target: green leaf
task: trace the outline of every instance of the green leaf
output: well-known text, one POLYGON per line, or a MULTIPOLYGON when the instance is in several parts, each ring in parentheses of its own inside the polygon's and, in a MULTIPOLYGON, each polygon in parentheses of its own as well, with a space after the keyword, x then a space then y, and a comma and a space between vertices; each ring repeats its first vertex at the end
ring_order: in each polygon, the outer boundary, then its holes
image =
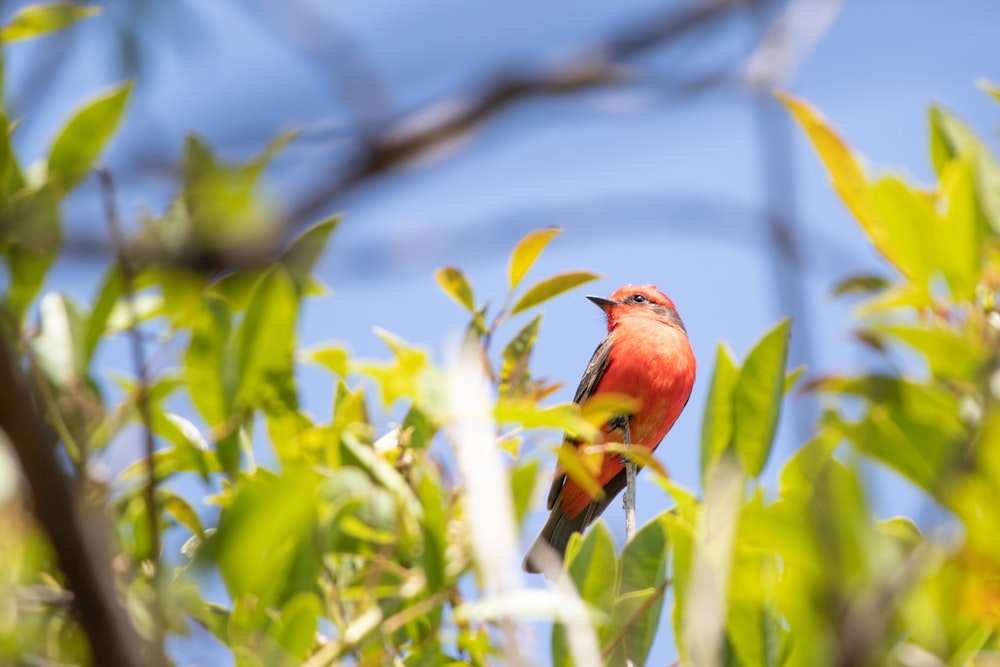
POLYGON ((627 622, 625 633, 611 654, 610 664, 623 664, 627 658, 637 665, 645 664, 650 649, 655 637, 663 604, 663 595, 660 587, 666 582, 667 568, 670 552, 666 518, 662 515, 643 526, 625 546, 620 557, 617 593, 611 616, 612 622, 602 635, 602 639, 606 642, 617 636, 627 622), (641 608, 654 596, 658 598, 650 604, 646 610, 640 613, 641 608))
POLYGON ((294 596, 282 607, 278 620, 269 633, 276 643, 288 653, 275 655, 267 664, 278 664, 277 660, 291 656, 300 661, 307 659, 313 646, 318 626, 318 620, 323 614, 323 606, 318 596, 312 592, 303 592, 294 596))
POLYGON ((183 372, 186 386, 194 404, 209 426, 216 427, 226 422, 230 417, 230 407, 232 402, 234 381, 231 371, 224 370, 223 359, 229 346, 231 319, 225 303, 217 297, 208 296, 192 314, 189 322, 191 337, 184 359, 183 372))
POLYGON ((33 346, 36 359, 50 382, 58 388, 71 388, 81 380, 84 374, 84 348, 83 319, 71 302, 62 295, 55 293, 49 293, 41 300, 40 309, 41 331, 34 341, 33 346))
POLYGON ((980 225, 977 220, 978 210, 976 187, 972 163, 966 160, 954 160, 944 169, 941 178, 942 189, 947 201, 947 211, 937 230, 937 250, 942 256, 941 265, 954 299, 969 302, 974 300, 981 273, 982 240, 980 234, 980 225))
POLYGON ((712 377, 703 417, 701 443, 701 475, 704 482, 708 471, 731 445, 733 441, 734 425, 734 393, 740 372, 739 367, 724 343, 720 343, 717 348, 716 363, 712 377))
POLYGON ((527 385, 530 378, 528 367, 531 352, 537 338, 541 318, 540 314, 524 326, 521 330, 505 347, 502 353, 502 363, 500 373, 500 379, 499 392, 503 395, 519 395, 527 385))
POLYGON ((204 531, 199 516, 187 501, 178 495, 158 488, 157 493, 159 498, 159 502, 162 506, 165 512, 173 517, 179 524, 184 526, 195 535, 204 537, 204 531))
POLYGON ((556 275, 541 281, 532 286, 511 308, 510 315, 514 315, 537 305, 547 300, 585 283, 598 279, 600 275, 585 271, 574 271, 556 275))
POLYGON ((509 265, 509 282, 511 290, 515 289, 546 246, 562 230, 558 228, 552 227, 533 231, 520 240, 511 253, 509 265))
POLYGON ((920 352, 925 358, 932 374, 936 377, 943 379, 971 382, 977 381, 989 354, 978 337, 969 335, 963 336, 958 332, 931 324, 921 325, 878 325, 873 328, 875 332, 887 334, 920 352))
POLYGON ((444 267, 436 270, 434 275, 436 280, 443 291, 470 312, 474 312, 475 308, 473 291, 467 279, 462 271, 455 267, 444 267))
POLYGON ((101 8, 81 6, 71 2, 56 2, 52 3, 31 5, 21 8, 0 31, 0 39, 7 42, 33 38, 52 32, 64 29, 79 20, 101 14, 101 8))
POLYGON ((308 350, 304 353, 304 358, 309 361, 316 363, 324 367, 334 374, 340 377, 346 377, 349 370, 349 353, 347 349, 343 347, 335 345, 326 345, 308 350))
POLYGON ((285 387, 284 381, 292 374, 295 327, 299 303, 294 284, 288 270, 280 264, 274 266, 261 281, 255 291, 236 335, 235 365, 239 373, 236 395, 237 404, 252 405, 269 394, 271 390, 279 390, 285 387))
POLYGON ((536 459, 514 466, 511 473, 511 488, 516 522, 520 525, 527 513, 532 503, 538 474, 539 461, 536 459))
POLYGON ((25 180, 11 142, 13 127, 4 111, 0 110, 0 201, 5 201, 17 191, 25 187, 25 180))
POLYGON ((759 475, 765 464, 770 453, 778 421, 785 384, 785 371, 788 354, 788 341, 790 333, 790 320, 786 318, 764 335, 748 355, 735 386, 733 400, 734 441, 736 453, 747 473, 755 477, 759 475))
POLYGON ((960 120, 952 114, 937 106, 932 106, 929 113, 929 119, 931 134, 931 158, 936 172, 940 176, 949 162, 958 156, 971 154, 978 150, 979 142, 973 132, 960 120))
POLYGON ((132 89, 132 82, 127 82, 113 87, 79 109, 59 133, 51 149, 48 161, 49 175, 64 192, 72 189, 89 171, 120 123, 132 89))
POLYGON ((123 294, 123 284, 120 266, 116 264, 107 271, 92 312, 88 320, 84 340, 84 358, 86 363, 90 362, 98 344, 105 333, 105 325, 115 305, 123 294))
MULTIPOLYGON (((617 572, 617 565, 613 540, 604 522, 598 522, 581 538, 577 535, 572 536, 566 552, 565 566, 582 600, 597 610, 612 610, 615 595, 617 572)), ((553 628, 551 647, 553 666, 569 665, 570 654, 564 626, 560 624, 553 628)))
POLYGON ((300 294, 304 294, 311 274, 332 233, 341 221, 342 216, 338 215, 330 218, 311 227, 294 240, 283 254, 280 261, 287 269, 300 294))

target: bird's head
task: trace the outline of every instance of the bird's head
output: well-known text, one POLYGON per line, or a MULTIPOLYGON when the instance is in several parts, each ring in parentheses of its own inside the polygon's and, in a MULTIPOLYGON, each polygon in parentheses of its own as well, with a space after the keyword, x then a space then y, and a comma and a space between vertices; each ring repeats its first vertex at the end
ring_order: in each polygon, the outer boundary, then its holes
POLYGON ((617 290, 608 298, 593 296, 586 297, 603 310, 607 316, 609 331, 614 329, 624 318, 635 317, 651 318, 686 331, 671 299, 653 285, 625 285, 617 290))

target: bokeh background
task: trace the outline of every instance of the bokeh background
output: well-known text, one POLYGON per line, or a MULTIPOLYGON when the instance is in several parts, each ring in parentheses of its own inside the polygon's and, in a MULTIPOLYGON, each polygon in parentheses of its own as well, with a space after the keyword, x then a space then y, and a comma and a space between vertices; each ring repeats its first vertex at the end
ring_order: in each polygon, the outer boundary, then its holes
MULTIPOLYGON (((927 107, 938 103, 956 112, 995 147, 1000 108, 974 85, 980 77, 1000 82, 1000 5, 990 0, 895 0, 844 2, 833 0, 553 0, 549 2, 462 0, 229 1, 117 0, 103 3, 104 15, 40 40, 8 46, 5 87, 11 117, 22 118, 14 144, 28 161, 42 158, 69 110, 102 87, 129 77, 137 82, 127 121, 103 160, 114 176, 125 223, 136 227, 143 211, 162 212, 176 188, 185 134, 194 132, 226 160, 247 160, 283 131, 299 133, 265 173, 284 239, 334 212, 346 214, 317 272, 333 293, 307 303, 299 338, 304 344, 340 339, 361 356, 386 356, 374 325, 428 346, 440 360, 466 323, 462 311, 436 288, 432 273, 440 265, 458 265, 470 276, 480 300, 504 295, 507 253, 526 231, 553 224, 563 228, 528 279, 580 267, 598 271, 605 279, 547 305, 533 364, 536 373, 566 385, 553 399, 567 401, 604 328, 600 314, 582 294, 607 294, 624 283, 654 283, 672 296, 689 329, 701 372, 687 410, 658 452, 679 483, 699 488, 697 451, 704 398, 718 342, 725 341, 740 357, 779 317, 793 317, 792 366, 807 364, 810 374, 907 362, 875 355, 851 338, 849 298, 833 299, 832 290, 846 276, 888 273, 828 186, 828 176, 769 91, 776 86, 806 97, 825 112, 874 169, 899 170, 931 183, 927 138, 927 107)), ((96 179, 87 179, 64 208, 67 249, 48 285, 87 301, 112 257, 96 179)), ((870 470, 875 506, 883 517, 902 512, 932 524, 936 510, 888 474, 870 470)), ((777 460, 798 447, 821 406, 798 395, 787 403, 779 432, 777 460)), ((171 646, 179 664, 226 665, 227 658, 204 632, 171 646)), ((320 415, 328 410, 331 385, 324 374, 302 369, 304 407, 320 415)), ((670 501, 654 484, 639 482, 640 523, 670 501)), ((677 656, 663 632, 649 664, 669 664, 677 656)), ((618 503, 605 516, 620 545, 625 535, 618 503)), ((123 352, 110 348, 101 352, 108 367, 129 368, 123 352)), ((540 630, 533 653, 544 663, 548 639, 540 630)), ((525 525, 525 543, 542 524, 539 511, 525 525)), ((122 446, 112 469, 127 463, 131 448, 122 446)), ((523 454, 551 458, 542 445, 523 454)), ((0 11, 9 15, 23 3, 7 2, 0 11)))

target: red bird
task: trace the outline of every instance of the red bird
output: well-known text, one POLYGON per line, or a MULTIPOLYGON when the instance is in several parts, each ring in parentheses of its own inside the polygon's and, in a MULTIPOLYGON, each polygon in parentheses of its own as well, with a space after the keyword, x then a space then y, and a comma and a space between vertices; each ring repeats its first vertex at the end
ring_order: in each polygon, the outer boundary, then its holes
MULTIPOLYGON (((672 301, 655 287, 626 285, 607 298, 587 296, 606 313, 608 333, 594 353, 584 373, 573 400, 580 405, 594 395, 609 392, 627 395, 639 401, 638 411, 629 417, 631 445, 653 451, 676 421, 688 400, 695 380, 696 362, 683 324, 672 301)), ((549 518, 524 559, 523 568, 529 572, 539 572, 538 550, 546 544, 563 556, 570 536, 583 530, 604 511, 626 484, 626 472, 622 457, 615 453, 606 453, 596 479, 604 488, 604 498, 592 499, 590 494, 558 468, 548 498, 549 518)), ((609 420, 596 442, 621 442, 622 434, 613 434, 618 426, 609 420)))

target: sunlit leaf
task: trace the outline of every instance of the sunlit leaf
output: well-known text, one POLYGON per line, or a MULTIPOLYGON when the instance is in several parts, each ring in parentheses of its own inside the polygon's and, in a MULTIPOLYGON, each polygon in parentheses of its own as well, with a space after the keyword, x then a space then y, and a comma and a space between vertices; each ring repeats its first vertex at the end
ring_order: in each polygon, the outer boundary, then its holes
POLYGON ((515 289, 536 260, 545 247, 561 230, 557 228, 552 227, 533 231, 520 240, 512 252, 509 261, 509 283, 511 290, 515 289))
POLYGON ((733 441, 734 423, 734 392, 740 372, 739 367, 726 346, 720 342, 717 349, 716 362, 708 392, 702 425, 701 446, 701 473, 703 481, 707 472, 731 445, 733 441))
POLYGON ((240 370, 235 399, 247 406, 263 395, 268 385, 274 386, 292 373, 294 337, 298 310, 298 296, 289 272, 281 265, 275 265, 258 285, 236 334, 235 365, 240 370))
POLYGON ((532 504, 539 465, 539 461, 535 459, 515 466, 511 473, 511 487, 515 518, 518 524, 522 522, 532 504))
POLYGON ((584 445, 579 450, 583 456, 595 454, 617 454, 622 458, 632 461, 641 467, 647 467, 660 476, 669 476, 662 464, 650 451, 635 445, 627 445, 620 443, 610 442, 597 445, 584 445))
POLYGON ((158 490, 159 501, 162 505, 165 512, 171 516, 179 523, 196 535, 202 536, 204 532, 201 521, 197 513, 185 499, 178 495, 167 491, 158 490))
POLYGON ((502 353, 502 360, 499 390, 501 394, 510 395, 518 395, 530 379, 528 368, 531 352, 537 338, 541 315, 538 315, 522 328, 518 333, 505 347, 502 353))
POLYGON ((332 233, 341 222, 342 216, 337 215, 314 225, 297 237, 284 252, 280 261, 287 269, 300 294, 304 294, 309 282, 310 276, 332 233))
POLYGON ((748 355, 737 379, 733 394, 733 436, 736 452, 746 472, 753 477, 759 475, 769 456, 778 422, 784 389, 791 320, 784 319, 761 338, 748 355))
POLYGON ((132 89, 132 82, 127 82, 116 86, 103 93, 78 110, 57 136, 49 154, 48 167, 50 177, 64 190, 71 190, 89 171, 120 123, 132 89))
POLYGON ((593 499, 602 499, 604 495, 604 489, 597 479, 596 475, 603 460, 603 455, 599 453, 587 454, 580 451, 569 442, 564 442, 557 452, 557 461, 558 469, 579 486, 593 499))
POLYGON ((49 293, 41 300, 40 309, 41 330, 33 345, 38 364, 52 383, 58 387, 70 387, 82 378, 84 367, 84 342, 83 319, 71 302, 62 295, 55 293, 49 293))
POLYGON ((529 288, 511 308, 510 314, 514 315, 530 308, 578 286, 600 278, 598 274, 585 271, 574 271, 557 275, 541 281, 529 288))
POLYGON ((88 320, 84 340, 84 359, 89 363, 97 346, 105 332, 105 325, 115 305, 123 294, 123 284, 120 267, 116 264, 109 270, 105 276, 94 307, 88 320))
POLYGON ((435 278, 442 290, 467 310, 471 312, 475 311, 474 295, 471 287, 463 272, 459 269, 455 267, 438 268, 435 272, 435 278))
POLYGON ((316 363, 326 368, 331 372, 338 376, 343 377, 347 375, 349 368, 349 351, 343 347, 332 345, 324 345, 304 352, 304 358, 308 360, 316 363))
POLYGON ((937 377, 971 382, 976 380, 988 357, 988 350, 984 349, 980 340, 972 336, 963 336, 952 330, 932 325, 917 326, 907 325, 885 325, 874 326, 873 331, 889 335, 918 351, 924 356, 931 372, 937 377))
POLYGON ((973 171, 970 161, 954 160, 943 171, 941 178, 942 188, 947 201, 947 209, 937 236, 937 250, 943 255, 942 268, 955 300, 974 301, 976 287, 979 281, 981 270, 981 246, 980 229, 977 220, 977 202, 973 171))
POLYGON ((55 2, 53 3, 29 5, 20 9, 0 31, 0 39, 7 42, 33 38, 52 32, 64 29, 79 20, 101 14, 101 7, 91 6, 81 6, 72 2, 55 2))

